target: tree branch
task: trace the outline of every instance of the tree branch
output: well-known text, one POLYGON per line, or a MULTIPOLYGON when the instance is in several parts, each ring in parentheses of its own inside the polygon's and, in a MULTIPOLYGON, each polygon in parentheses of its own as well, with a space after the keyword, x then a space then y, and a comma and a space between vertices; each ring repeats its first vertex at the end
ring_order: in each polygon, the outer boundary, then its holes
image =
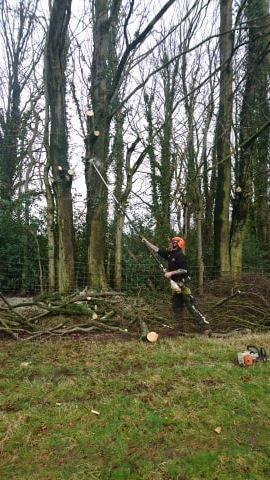
POLYGON ((131 52, 140 44, 142 44, 155 25, 175 1, 176 0, 168 0, 155 17, 150 22, 145 29, 134 38, 132 42, 128 44, 117 67, 115 75, 113 80, 112 85, 111 95, 109 100, 111 101, 116 91, 126 64, 131 52))

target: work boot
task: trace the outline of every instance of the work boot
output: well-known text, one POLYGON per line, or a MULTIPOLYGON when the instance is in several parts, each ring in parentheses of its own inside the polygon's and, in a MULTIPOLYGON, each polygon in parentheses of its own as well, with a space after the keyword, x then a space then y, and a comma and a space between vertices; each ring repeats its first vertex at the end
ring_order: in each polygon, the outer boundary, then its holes
POLYGON ((201 317, 200 329, 200 333, 203 335, 207 336, 211 336, 212 332, 211 328, 209 323, 203 315, 201 317))
POLYGON ((204 326, 209 326, 209 322, 206 318, 206 317, 201 314, 201 326, 206 327, 204 326))
POLYGON ((200 325, 200 334, 206 336, 210 337, 212 335, 212 331, 210 327, 209 322, 205 323, 200 325))
POLYGON ((206 328, 202 330, 201 329, 201 333, 200 331, 201 335, 203 335, 209 337, 213 336, 212 335, 212 330, 210 328, 206 328))

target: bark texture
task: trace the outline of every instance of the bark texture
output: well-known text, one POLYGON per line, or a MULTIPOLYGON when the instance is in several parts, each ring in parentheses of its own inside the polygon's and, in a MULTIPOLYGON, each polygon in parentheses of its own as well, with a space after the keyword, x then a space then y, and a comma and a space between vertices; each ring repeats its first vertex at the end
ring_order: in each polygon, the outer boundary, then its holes
POLYGON ((232 25, 232 0, 220 0, 220 62, 221 66, 220 79, 220 100, 216 128, 216 136, 215 141, 217 168, 217 184, 215 201, 214 220, 214 262, 218 273, 222 276, 230 273, 230 262, 229 245, 230 237, 229 214, 231 179, 231 171, 230 142, 232 122, 232 103, 233 99, 232 90, 232 65, 233 39, 231 31, 232 25))
POLYGON ((65 293, 71 291, 74 287, 74 237, 72 203, 71 191, 72 177, 69 170, 68 155, 67 127, 66 112, 66 102, 65 98, 66 90, 66 79, 65 75, 67 50, 67 32, 70 16, 71 0, 54 0, 51 13, 46 45, 45 60, 45 76, 47 88, 50 122, 50 131, 49 160, 53 173, 57 218, 58 246, 58 288, 61 293, 65 293))
POLYGON ((85 171, 87 191, 87 216, 88 238, 88 269, 89 283, 92 287, 101 289, 106 288, 107 282, 105 268, 105 242, 106 228, 107 194, 106 188, 89 160, 93 160, 103 176, 106 180, 109 161, 108 162, 110 118, 109 99, 111 80, 111 71, 109 63, 110 41, 110 30, 112 19, 109 15, 109 0, 95 0, 93 3, 94 20, 93 29, 93 58, 91 72, 91 86, 90 91, 91 105, 94 115, 87 118, 86 157, 85 171))
POLYGON ((249 0, 247 3, 246 14, 249 30, 248 51, 247 55, 246 78, 240 121, 240 148, 239 163, 237 171, 236 188, 233 209, 231 232, 231 258, 232 272, 234 276, 241 273, 243 260, 243 243, 253 195, 255 188, 255 194, 258 217, 258 229, 260 233, 261 243, 263 247, 269 246, 267 235, 269 231, 269 212, 267 208, 268 200, 267 188, 264 175, 266 168, 268 156, 269 136, 269 126, 265 130, 263 126, 269 119, 268 83, 269 79, 269 43, 270 39, 269 28, 269 0, 249 0), (261 132, 258 136, 255 132, 261 132), (255 180, 253 186, 253 176, 255 180))

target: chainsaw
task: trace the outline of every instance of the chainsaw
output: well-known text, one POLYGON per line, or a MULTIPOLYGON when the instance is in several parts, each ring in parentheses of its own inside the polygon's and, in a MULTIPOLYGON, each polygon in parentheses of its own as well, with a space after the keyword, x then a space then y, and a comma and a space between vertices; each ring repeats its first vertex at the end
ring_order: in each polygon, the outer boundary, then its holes
POLYGON ((266 351, 264 347, 257 347, 249 344, 244 352, 239 352, 237 355, 238 364, 241 366, 250 366, 257 362, 266 362, 268 359, 266 351))

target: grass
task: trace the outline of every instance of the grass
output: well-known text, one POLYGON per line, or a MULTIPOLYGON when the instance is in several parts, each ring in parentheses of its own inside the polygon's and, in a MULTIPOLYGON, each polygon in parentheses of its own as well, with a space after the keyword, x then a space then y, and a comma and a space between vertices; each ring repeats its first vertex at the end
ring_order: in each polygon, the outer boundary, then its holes
POLYGON ((243 369, 235 364, 236 354, 249 343, 270 347, 270 334, 229 339, 185 338, 163 339, 154 345, 133 341, 112 340, 104 342, 80 338, 30 343, 2 342, 0 356, 0 455, 0 480, 127 480, 197 480, 201 479, 212 480, 258 480, 270 478, 269 363, 243 369), (221 427, 220 434, 214 430, 221 427))

